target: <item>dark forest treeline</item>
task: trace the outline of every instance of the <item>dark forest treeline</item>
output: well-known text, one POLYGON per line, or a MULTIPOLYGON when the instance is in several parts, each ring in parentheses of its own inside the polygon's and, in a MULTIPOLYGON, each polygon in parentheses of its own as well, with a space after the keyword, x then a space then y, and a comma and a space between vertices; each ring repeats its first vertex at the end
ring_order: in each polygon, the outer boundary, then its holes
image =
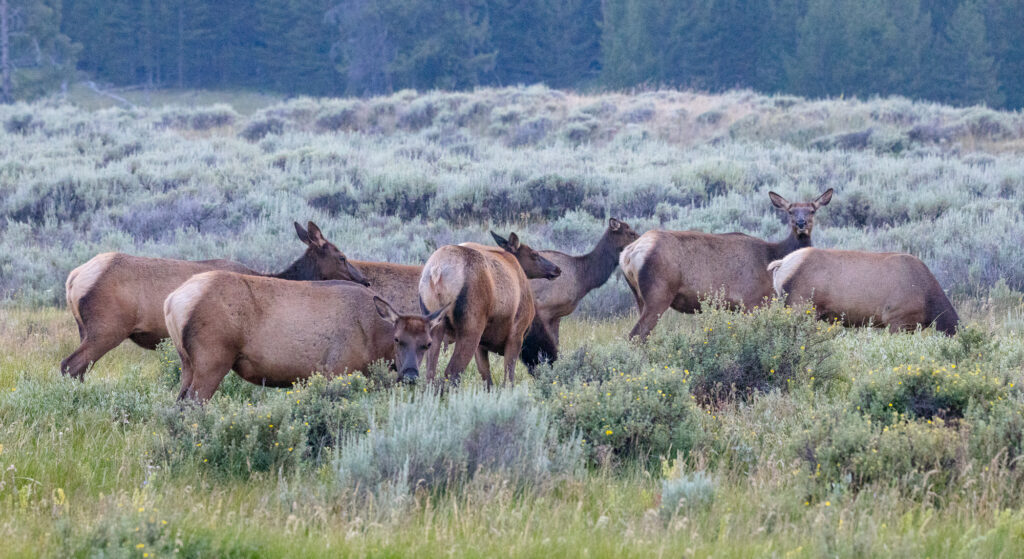
MULTIPOLYGON (((31 30, 63 49, 60 57, 40 57, 32 41, 21 41, 22 75, 34 67, 77 55, 77 68, 98 79, 119 85, 140 84, 157 87, 250 88, 292 94, 363 95, 404 89, 460 89, 483 85, 544 83, 552 87, 603 88, 664 85, 717 91, 736 87, 813 96, 897 94, 957 104, 985 103, 994 107, 1024 108, 1024 0, 563 0, 555 3, 542 0, 261 0, 5 0, 15 6, 44 6, 45 21, 31 30)), ((21 27, 33 26, 22 16, 21 27)), ((34 92, 22 87, 24 97, 34 92)))

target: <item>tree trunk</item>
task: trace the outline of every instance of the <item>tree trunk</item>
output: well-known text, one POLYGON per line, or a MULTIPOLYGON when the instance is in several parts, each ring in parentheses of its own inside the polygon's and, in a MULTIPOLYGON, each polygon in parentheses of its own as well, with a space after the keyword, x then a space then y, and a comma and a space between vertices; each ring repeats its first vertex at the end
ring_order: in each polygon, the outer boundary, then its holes
POLYGON ((0 103, 9 103, 13 102, 13 90, 11 78, 10 47, 9 37, 10 33, 10 8, 8 4, 8 0, 0 0, 0 103))

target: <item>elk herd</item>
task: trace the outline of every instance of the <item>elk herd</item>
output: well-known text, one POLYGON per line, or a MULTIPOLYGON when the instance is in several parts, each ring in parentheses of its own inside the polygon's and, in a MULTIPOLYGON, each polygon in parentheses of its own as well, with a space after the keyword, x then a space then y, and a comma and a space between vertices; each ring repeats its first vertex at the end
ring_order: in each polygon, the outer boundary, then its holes
POLYGON ((771 191, 771 204, 788 215, 789 236, 777 243, 738 233, 714 234, 692 231, 651 230, 639 236, 629 225, 613 217, 591 253, 579 256, 531 248, 512 232, 507 238, 491 233, 497 246, 469 243, 439 247, 422 266, 349 260, 312 222, 294 227, 306 250, 292 265, 278 274, 261 274, 230 260, 187 261, 102 253, 72 271, 66 281, 66 300, 79 329, 81 345, 60 364, 63 373, 82 380, 89 366, 126 339, 151 350, 164 338, 171 338, 181 359, 180 399, 209 400, 230 370, 253 384, 284 387, 318 372, 331 376, 366 369, 380 359, 392 364, 400 380, 416 381, 423 367, 427 381, 434 381, 442 345, 454 345, 444 376, 454 383, 474 358, 485 385, 492 386, 489 353, 502 355, 506 383, 513 384, 516 361, 520 358, 531 372, 537 365, 557 359, 560 320, 573 312, 586 294, 604 284, 619 266, 637 302, 639 317, 628 337, 644 341, 667 309, 695 313, 706 296, 720 294, 729 305, 750 310, 774 295, 812 304, 818 317, 854 325, 884 326, 894 331, 931 326, 952 336, 959 318, 938 282, 921 260, 908 254, 817 249, 810 243, 815 212, 832 201, 831 188, 812 201, 792 203, 771 191))

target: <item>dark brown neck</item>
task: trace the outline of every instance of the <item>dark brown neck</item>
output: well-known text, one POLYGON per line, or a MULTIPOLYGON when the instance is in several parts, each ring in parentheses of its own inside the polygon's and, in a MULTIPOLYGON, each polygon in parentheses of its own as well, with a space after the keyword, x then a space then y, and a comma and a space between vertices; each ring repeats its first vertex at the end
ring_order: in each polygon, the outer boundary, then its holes
POLYGON ((617 266, 621 250, 615 247, 606 232, 592 251, 584 255, 573 257, 579 265, 578 268, 582 277, 579 282, 583 292, 580 297, 588 292, 601 286, 607 281, 617 266))
POLYGON ((799 249, 812 246, 810 235, 798 237, 795 233, 791 231, 790 235, 785 239, 781 241, 773 243, 769 243, 769 261, 778 260, 799 249))
POLYGON ((315 265, 313 260, 307 252, 293 263, 283 271, 275 274, 266 274, 267 277, 272 277, 282 279, 297 281, 319 281, 323 280, 315 265))

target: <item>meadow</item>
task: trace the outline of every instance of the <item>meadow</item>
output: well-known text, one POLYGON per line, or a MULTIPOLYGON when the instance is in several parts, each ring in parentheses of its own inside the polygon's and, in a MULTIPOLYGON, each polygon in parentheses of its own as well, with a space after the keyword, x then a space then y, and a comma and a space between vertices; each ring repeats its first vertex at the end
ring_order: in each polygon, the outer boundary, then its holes
POLYGON ((312 99, 121 108, 56 100, 0 107, 0 539, 2 555, 103 557, 508 555, 625 556, 1016 556, 1024 542, 1024 415, 1024 247, 1024 115, 976 107, 961 109, 897 98, 814 101, 740 91, 716 95, 671 90, 585 96, 532 86, 459 93, 405 91, 370 99, 312 99), (105 356, 81 383, 61 378, 56 366, 78 344, 73 319, 62 305, 65 274, 101 250, 186 258, 229 257, 266 271, 282 268, 301 252, 290 222, 312 220, 352 259, 423 262, 436 247, 514 230, 531 246, 580 254, 593 246, 611 215, 642 232, 654 228, 740 231, 775 240, 788 233, 766 194, 771 189, 794 201, 808 199, 831 187, 837 195, 815 218, 816 246, 912 252, 929 265, 959 310, 964 328, 952 338, 930 330, 896 335, 814 321, 809 309, 774 303, 746 315, 709 305, 700 315, 666 315, 646 346, 623 340, 636 317, 632 296, 618 273, 562 325, 562 359, 515 386, 484 392, 472 365, 461 387, 440 398, 422 386, 397 386, 386 367, 285 389, 261 389, 232 376, 203 408, 176 405, 178 363, 170 345, 151 353, 127 344, 105 356))

